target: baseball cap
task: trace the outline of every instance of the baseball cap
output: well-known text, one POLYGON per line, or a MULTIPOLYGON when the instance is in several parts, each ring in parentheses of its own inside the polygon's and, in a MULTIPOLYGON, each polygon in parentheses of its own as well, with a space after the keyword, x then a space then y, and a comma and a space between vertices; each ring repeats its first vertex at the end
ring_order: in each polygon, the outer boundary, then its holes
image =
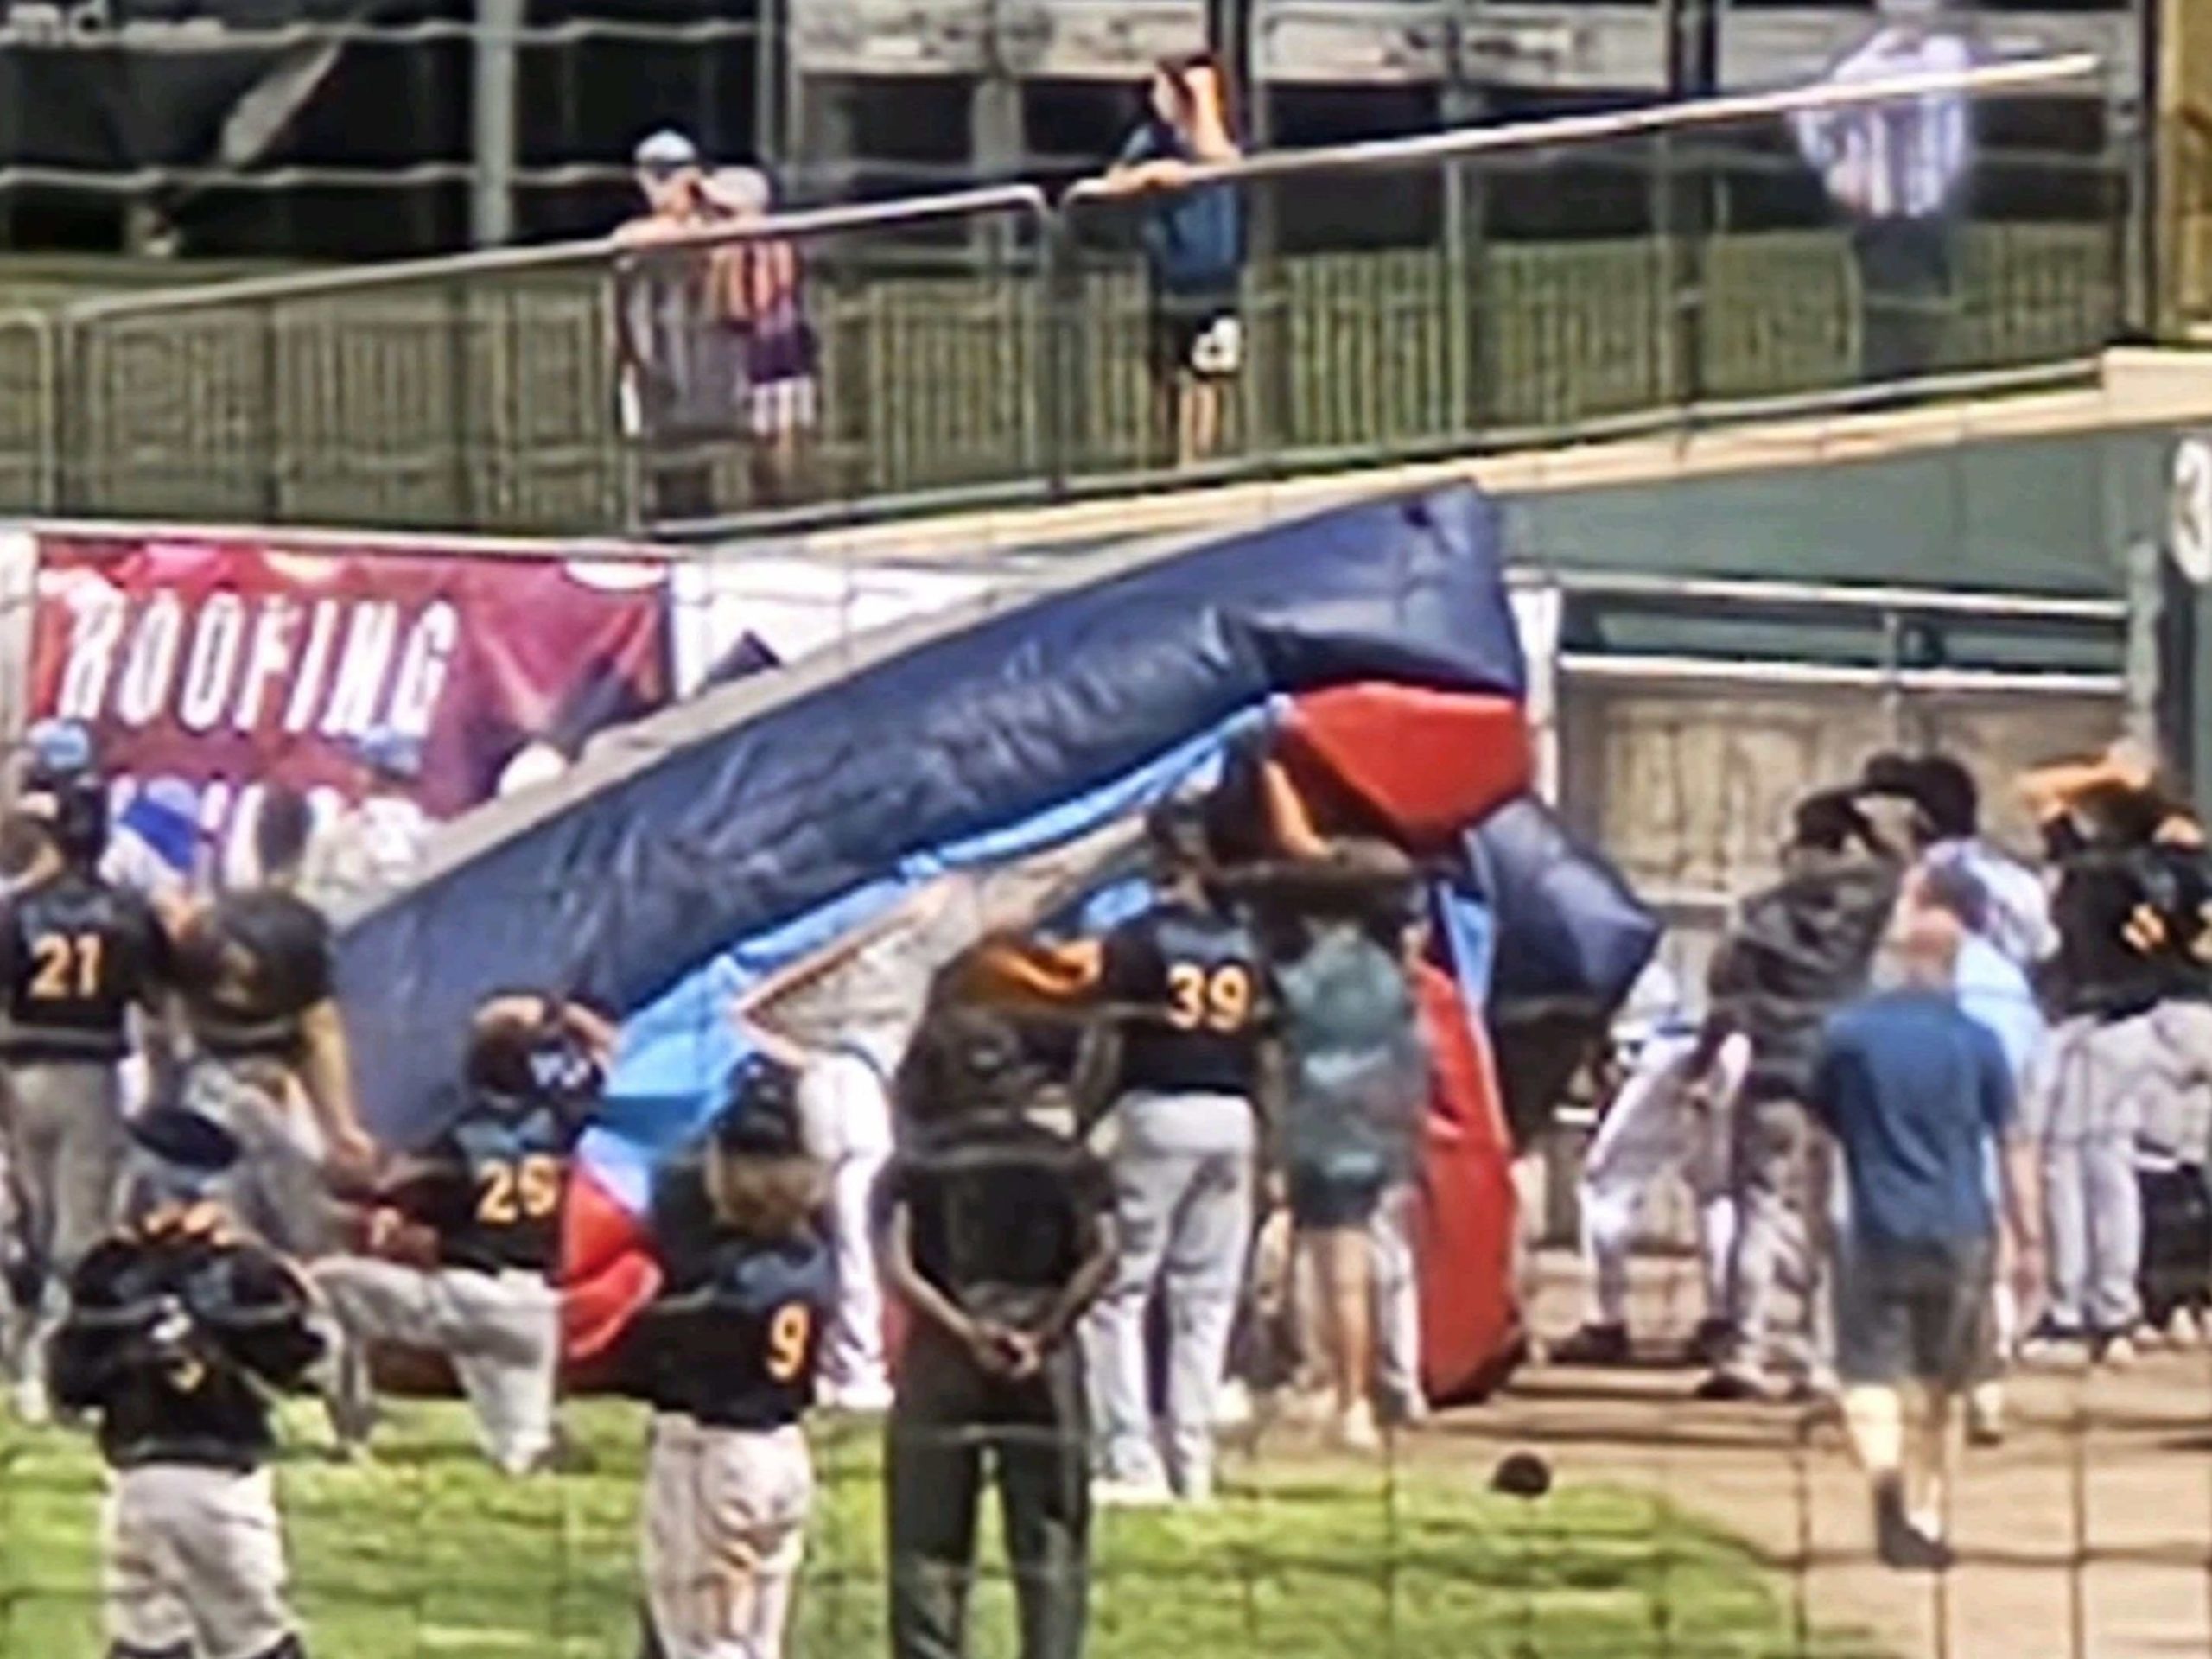
POLYGON ((672 128, 662 128, 650 134, 637 145, 632 159, 638 170, 656 175, 667 175, 700 165, 701 156, 696 143, 683 132, 672 128))
POLYGON ((92 771, 96 766, 95 748, 90 729, 79 721, 47 717, 34 723, 25 734, 23 746, 29 758, 29 772, 33 778, 48 780, 67 778, 92 771))
POLYGON ((221 1123, 200 1112, 174 1105, 156 1107, 133 1119, 129 1131, 137 1155, 140 1184, 150 1198, 197 1198, 213 1191, 238 1161, 242 1149, 235 1135, 221 1123))
POLYGON ((387 725, 378 725, 362 734, 354 744, 355 753, 361 763, 375 771, 397 777, 413 779, 421 772, 423 744, 419 738, 387 725))
POLYGON ((723 1105, 710 1126, 710 1139, 719 1152, 742 1156, 786 1157, 804 1151, 795 1072, 789 1065, 765 1055, 753 1054, 740 1060, 728 1078, 723 1105))

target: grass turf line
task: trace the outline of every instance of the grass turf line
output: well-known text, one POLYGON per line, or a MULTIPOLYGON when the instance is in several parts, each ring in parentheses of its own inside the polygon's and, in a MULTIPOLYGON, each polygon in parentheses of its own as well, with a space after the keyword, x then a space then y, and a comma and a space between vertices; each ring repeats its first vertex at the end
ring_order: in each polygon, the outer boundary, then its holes
MULTIPOLYGON (((1224 1500, 1207 1511, 1104 1514, 1097 1530, 1090 1659, 1203 1659, 1236 1655, 1297 1659, 1766 1659, 1798 1653, 1784 1597, 1737 1541, 1649 1497, 1600 1486, 1569 1487, 1532 1506, 1408 1464, 1390 1484, 1379 1474, 1271 1456, 1233 1465, 1224 1500)), ((280 1469, 296 1598, 318 1659, 626 1659, 635 1651, 635 1512, 644 1439, 641 1414, 616 1402, 571 1405, 569 1429, 598 1459, 594 1473, 518 1484, 500 1480, 475 1458, 463 1414, 453 1405, 401 1405, 380 1440, 375 1462, 350 1469, 322 1463, 312 1413, 290 1414, 296 1452, 280 1469)), ((0 1421, 0 1659, 75 1659, 99 1653, 93 1536, 101 1476, 86 1441, 0 1421)), ((817 1435, 818 1496, 791 1649, 794 1659, 839 1659, 883 1653, 884 1556, 877 1434, 855 1428, 817 1435)), ((971 1618, 975 1659, 1011 1659, 1013 1610, 986 1495, 982 1585, 971 1618)), ((1873 1659, 1865 1638, 1821 1632, 1812 1644, 1818 1659, 1873 1659)))

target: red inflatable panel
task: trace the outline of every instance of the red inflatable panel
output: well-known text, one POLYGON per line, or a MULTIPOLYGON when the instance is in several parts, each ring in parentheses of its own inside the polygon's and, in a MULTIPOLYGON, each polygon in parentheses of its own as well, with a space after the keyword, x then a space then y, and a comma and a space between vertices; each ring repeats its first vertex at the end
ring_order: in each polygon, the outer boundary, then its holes
POLYGON ((563 1203, 560 1279, 564 1285, 590 1280, 629 1254, 645 1248, 648 1243, 643 1224, 581 1167, 571 1175, 563 1203))
POLYGON ((579 1168, 569 1181, 563 1211, 561 1274, 564 1359, 570 1367, 588 1367, 588 1363, 609 1352, 628 1325, 658 1293, 664 1278, 652 1256, 644 1225, 586 1172, 579 1168))
POLYGON ((570 1367, 583 1367, 609 1352, 632 1320, 658 1295, 664 1279, 660 1268, 646 1250, 636 1249, 624 1255, 588 1278, 564 1284, 562 1306, 564 1363, 570 1367))
POLYGON ((1300 696, 1278 739, 1280 756, 1301 794, 1314 804, 1318 817, 1335 785, 1382 817, 1410 846, 1455 842, 1464 830, 1532 785, 1533 757, 1522 710, 1512 699, 1382 683, 1362 683, 1300 696))
POLYGON ((1424 1387, 1432 1402, 1440 1405, 1479 1401, 1501 1383, 1521 1356, 1523 1334, 1515 1291, 1513 1262, 1516 1216, 1510 1142, 1490 1055, 1471 1024, 1455 978, 1429 965, 1421 969, 1420 990, 1437 1075, 1427 1124, 1414 1236, 1421 1296, 1424 1387))

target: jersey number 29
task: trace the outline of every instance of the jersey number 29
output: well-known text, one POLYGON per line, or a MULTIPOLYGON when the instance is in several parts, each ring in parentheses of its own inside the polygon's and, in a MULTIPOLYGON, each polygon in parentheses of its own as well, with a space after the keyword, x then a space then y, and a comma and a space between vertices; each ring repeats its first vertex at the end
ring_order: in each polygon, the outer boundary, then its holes
POLYGON ((547 1154, 532 1154, 512 1163, 492 1163, 479 1172, 478 1222, 489 1226, 510 1226, 522 1220, 540 1221, 552 1215, 559 1205, 563 1184, 562 1160, 547 1154))

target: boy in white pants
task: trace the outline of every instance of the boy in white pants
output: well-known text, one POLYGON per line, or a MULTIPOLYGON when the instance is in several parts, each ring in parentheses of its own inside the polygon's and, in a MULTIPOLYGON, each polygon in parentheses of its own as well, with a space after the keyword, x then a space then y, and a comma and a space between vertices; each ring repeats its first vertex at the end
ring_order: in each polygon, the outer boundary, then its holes
POLYGON ((817 1352, 838 1306, 835 1255, 815 1227, 827 1175, 804 1149, 793 1073, 780 1063, 757 1056, 741 1063, 700 1159, 702 1228, 677 1227, 658 1238, 665 1278, 663 1291, 633 1332, 629 1388, 654 1409, 642 1510, 641 1562, 647 1607, 644 1650, 650 1659, 775 1659, 781 1653, 814 1485, 802 1418, 814 1397, 817 1352))
POLYGON ((885 1351, 883 1296, 871 1240, 869 1205, 873 1188, 893 1150, 892 1115, 886 1067, 866 1041, 849 1037, 826 1051, 809 1054, 798 1077, 798 1096, 806 1149, 827 1168, 829 1236, 835 1255, 840 1300, 823 1345, 822 1402, 830 1408, 863 1414, 887 1413, 893 1397, 885 1351))
POLYGON ((1628 1262, 1638 1214, 1655 1186, 1672 1175, 1686 1181, 1697 1208, 1698 1245, 1705 1313, 1693 1344, 1707 1360, 1718 1351, 1726 1325, 1726 1278, 1734 1231, 1734 1203, 1728 1186, 1728 1111, 1749 1064, 1751 1045, 1740 1033, 1721 1041, 1707 1065, 1701 1065, 1698 1027, 1677 1016, 1665 1016, 1622 1033, 1633 1052, 1629 1071, 1604 1115, 1583 1167, 1580 1204, 1583 1250, 1592 1273, 1592 1306, 1586 1323, 1552 1352, 1552 1359, 1565 1363, 1624 1363, 1630 1357, 1628 1262))
POLYGON ((63 1408, 98 1414, 99 1446, 112 1472, 101 1527, 108 1659, 305 1659, 287 1592, 285 1554, 270 1471, 271 1395, 296 1385, 324 1351, 305 1283, 283 1259, 236 1234, 219 1191, 238 1157, 236 1139, 212 1122, 172 1108, 145 1116, 132 1129, 138 1146, 125 1226, 91 1250, 73 1276, 69 1309, 51 1348, 51 1389, 63 1408))

